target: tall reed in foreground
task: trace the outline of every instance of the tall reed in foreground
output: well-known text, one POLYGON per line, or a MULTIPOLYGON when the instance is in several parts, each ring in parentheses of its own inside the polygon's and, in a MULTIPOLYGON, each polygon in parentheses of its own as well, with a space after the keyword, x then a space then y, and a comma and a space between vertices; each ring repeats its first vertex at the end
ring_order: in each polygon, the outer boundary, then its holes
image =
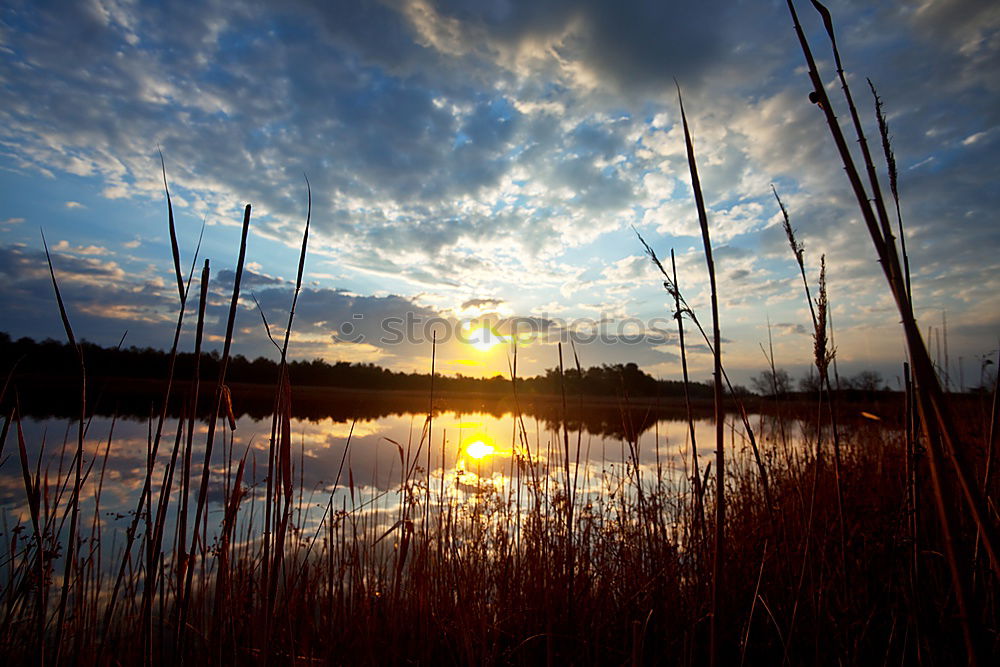
MULTIPOLYGON (((246 246, 251 214, 251 205, 247 204, 244 211, 241 239, 234 280, 233 293, 229 313, 213 403, 214 407, 209 419, 202 473, 195 511, 194 529, 190 548, 187 552, 186 577, 180 598, 178 626, 182 628, 186 625, 192 591, 195 557, 198 552, 199 540, 198 528, 206 508, 208 489, 215 432, 226 391, 225 384, 226 374, 232 342, 246 252, 246 246)), ((183 639, 186 635, 182 633, 181 649, 183 653, 183 639)), ((207 547, 202 543, 202 551, 207 547)))
POLYGON ((674 250, 671 248, 671 266, 673 293, 675 308, 674 315, 678 329, 678 342, 681 360, 682 378, 684 389, 685 410, 691 447, 692 457, 693 488, 694 494, 695 527, 699 534, 703 531, 704 524, 703 495, 698 459, 697 442, 691 403, 690 390, 690 379, 688 370, 687 355, 684 336, 683 313, 681 308, 680 291, 677 276, 674 250))
MULTIPOLYGON (((672 277, 666 270, 653 249, 638 232, 634 230, 647 255, 663 277, 663 287, 674 300, 678 308, 677 312, 679 317, 687 316, 696 327, 709 351, 714 355, 715 345, 702 325, 693 309, 688 305, 675 280, 676 276, 672 277)), ((753 453, 760 480, 767 502, 767 507, 771 506, 772 497, 770 490, 768 473, 757 442, 755 434, 748 417, 744 402, 737 394, 726 370, 724 364, 720 368, 722 377, 730 394, 734 398, 748 440, 753 453)))
POLYGON ((278 576, 284 555, 284 544, 291 508, 291 446, 290 423, 292 411, 291 398, 291 382, 288 376, 287 355, 297 302, 301 288, 309 236, 312 208, 311 184, 305 176, 307 191, 307 214, 301 245, 295 285, 282 345, 279 349, 280 355, 278 386, 272 418, 268 452, 267 495, 265 501, 263 580, 267 583, 265 603, 265 646, 271 631, 274 599, 278 583, 278 576), (272 494, 278 494, 275 476, 277 470, 281 471, 284 500, 283 511, 278 514, 279 500, 272 494))
MULTIPOLYGON (((80 491, 82 484, 82 470, 84 451, 84 433, 86 418, 86 369, 82 350, 76 341, 59 289, 47 244, 43 233, 42 238, 50 276, 60 315, 69 344, 75 349, 79 364, 80 376, 80 414, 77 425, 77 446, 74 458, 74 475, 72 493, 69 507, 70 519, 68 543, 59 602, 56 636, 56 653, 53 661, 58 663, 63 645, 62 640, 65 628, 65 617, 70 583, 77 575, 76 569, 78 556, 77 547, 77 532, 79 524, 79 513, 80 491)), ((79 606, 79 600, 74 600, 74 605, 79 606)), ((45 647, 40 647, 43 657, 45 647)))
MULTIPOLYGON (((176 358, 185 315, 187 295, 197 258, 196 250, 186 288, 182 274, 172 204, 166 177, 165 163, 160 153, 161 170, 168 213, 168 222, 174 273, 177 283, 180 304, 171 348, 166 384, 154 434, 151 439, 148 455, 146 473, 126 537, 126 546, 104 615, 104 624, 108 625, 113 619, 119 594, 127 570, 131 565, 131 552, 137 536, 140 520, 144 517, 151 522, 149 511, 155 460, 158 452, 173 386, 176 358)), ((146 551, 147 586, 155 589, 156 577, 154 563, 153 543, 150 539, 146 551)), ((142 631, 148 648, 150 631, 151 598, 144 595, 145 620, 142 624, 142 631)), ((102 644, 101 651, 106 648, 102 644)), ((199 250, 201 241, 199 237, 199 250)))
POLYGON ((678 96, 689 168, 702 236, 710 287, 713 339, 713 365, 716 441, 716 497, 715 538, 712 583, 712 609, 710 623, 710 643, 709 664, 714 665, 727 659, 720 654, 720 628, 723 624, 721 599, 724 593, 724 582, 726 553, 725 534, 725 463, 724 415, 722 384, 721 341, 716 277, 707 214, 699 180, 693 144, 678 85, 678 96))
POLYGON ((861 152, 870 192, 866 189, 824 86, 809 43, 802 28, 792 0, 786 2, 805 58, 814 96, 823 112, 891 291, 900 313, 917 389, 916 393, 932 482, 933 497, 955 594, 968 661, 975 664, 980 652, 969 614, 969 579, 959 562, 954 531, 953 501, 948 496, 942 458, 950 464, 952 480, 958 488, 958 496, 981 537, 995 578, 1000 578, 1000 561, 996 548, 994 519, 986 513, 984 499, 971 475, 965 446, 961 443, 932 362, 914 317, 911 295, 897 249, 872 158, 844 71, 829 10, 817 0, 811 2, 822 19, 830 41, 838 75, 861 152))

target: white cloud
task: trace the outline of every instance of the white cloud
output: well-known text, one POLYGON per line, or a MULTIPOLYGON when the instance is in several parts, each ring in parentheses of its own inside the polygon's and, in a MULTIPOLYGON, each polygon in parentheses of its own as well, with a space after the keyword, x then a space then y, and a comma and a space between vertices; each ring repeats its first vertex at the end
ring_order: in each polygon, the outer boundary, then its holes
MULTIPOLYGON (((289 276, 305 216, 303 170, 313 185, 313 230, 306 279, 359 294, 399 294, 449 312, 482 295, 505 297, 512 312, 529 312, 566 298, 633 311, 660 308, 660 285, 643 265, 629 227, 634 224, 659 249, 675 246, 690 300, 704 304, 705 277, 672 76, 682 83, 710 215, 731 322, 748 323, 766 306, 786 310, 795 273, 768 187, 776 182, 807 250, 811 276, 824 252, 830 265, 831 294, 881 305, 884 286, 820 112, 808 99, 809 84, 783 9, 766 6, 581 2, 281 4, 282 21, 273 21, 276 3, 252 0, 174 8, 101 0, 60 11, 38 8, 41 29, 6 34, 5 85, 14 92, 0 110, 4 150, 12 170, 89 181, 115 206, 134 211, 164 204, 155 147, 163 146, 177 216, 209 216, 206 249, 230 248, 241 201, 254 203, 251 248, 258 276, 289 276), (325 263, 310 277, 317 256, 325 263)), ((969 313, 997 276, 993 129, 1000 126, 995 9, 988 3, 955 0, 861 12, 851 3, 832 3, 857 100, 878 153, 864 77, 871 75, 887 104, 901 172, 900 184, 918 295, 929 306, 956 300, 969 313), (850 30, 858 20, 878 22, 882 30, 850 30), (954 266, 975 267, 978 281, 954 266)), ((137 217, 136 227, 63 250, 93 256, 108 247, 157 252, 165 230, 137 217)))
POLYGON ((52 251, 65 252, 78 255, 90 256, 105 255, 111 254, 107 248, 100 246, 93 245, 79 246, 72 246, 67 240, 60 240, 57 244, 52 247, 52 251))

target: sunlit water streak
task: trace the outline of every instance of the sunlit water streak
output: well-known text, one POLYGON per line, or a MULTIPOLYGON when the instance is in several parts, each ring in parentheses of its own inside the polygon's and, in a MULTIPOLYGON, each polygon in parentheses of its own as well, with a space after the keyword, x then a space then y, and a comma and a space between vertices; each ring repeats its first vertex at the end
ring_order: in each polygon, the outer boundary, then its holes
MULTIPOLYGON (((657 420, 631 443, 622 438, 571 429, 564 434, 558 425, 533 417, 444 410, 435 415, 428 440, 426 414, 393 415, 351 423, 330 419, 292 421, 293 480, 292 519, 297 539, 308 541, 328 515, 364 516, 384 533, 402 517, 418 526, 444 507, 474 512, 490 501, 525 510, 540 498, 550 504, 569 487, 580 509, 637 493, 636 475, 645 489, 664 484, 683 492, 689 483, 692 453, 686 421, 657 420)), ((117 419, 96 416, 89 425, 85 442, 84 471, 90 470, 81 492, 82 539, 90 540, 96 510, 103 544, 120 546, 144 481, 151 424, 133 419, 117 419)), ((234 432, 220 427, 214 449, 205 528, 210 543, 217 536, 240 459, 247 456, 243 482, 246 491, 234 540, 256 539, 263 527, 261 501, 265 493, 271 421, 243 417, 234 432)), ((76 422, 24 419, 23 426, 28 462, 42 475, 42 500, 67 506, 72 484, 72 460, 76 444, 76 422)), ((8 444, 0 470, 0 544, 8 555, 30 537, 30 517, 16 442, 8 444)), ((170 459, 178 422, 165 423, 152 480, 154 510, 170 459)), ((208 425, 200 421, 195 427, 189 521, 193 517, 208 425)), ((173 550, 179 500, 180 460, 178 456, 162 546, 168 554, 173 550)), ((714 457, 714 425, 709 419, 695 421, 700 470, 714 457)), ((738 459, 746 460, 749 448, 741 422, 727 419, 727 446, 738 459)))

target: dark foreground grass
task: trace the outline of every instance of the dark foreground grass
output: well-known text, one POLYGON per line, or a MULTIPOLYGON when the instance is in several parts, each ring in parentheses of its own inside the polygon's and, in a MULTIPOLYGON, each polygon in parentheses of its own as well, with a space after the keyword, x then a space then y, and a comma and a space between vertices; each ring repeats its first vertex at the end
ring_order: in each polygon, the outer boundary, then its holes
MULTIPOLYGON (((252 493, 241 484, 240 460, 234 462, 224 513, 213 515, 208 546, 200 546, 183 628, 178 624, 185 574, 176 550, 168 551, 151 579, 142 556, 157 527, 151 521, 149 537, 140 528, 114 616, 104 619, 120 548, 102 542, 101 523, 83 511, 80 522, 84 535, 70 584, 62 637, 62 662, 107 664, 235 662, 389 664, 704 664, 708 657, 713 552, 711 525, 696 517, 693 489, 662 468, 626 465, 588 493, 577 493, 571 523, 560 434, 538 443, 522 433, 529 448, 518 447, 507 488, 495 488, 483 482, 479 493, 455 494, 450 481, 416 467, 421 442, 403 446, 402 459, 411 474, 402 481, 402 503, 375 514, 367 497, 332 508, 322 523, 300 521, 290 511, 276 587, 268 593, 261 533, 251 528, 250 517, 263 511, 259 488, 252 493), (155 586, 150 611, 143 612, 146 580, 155 586)), ((828 457, 818 463, 807 442, 815 436, 815 423, 765 417, 756 427, 770 475, 773 504, 767 504, 753 458, 742 439, 730 444, 726 535, 728 556, 722 567, 726 595, 720 598, 719 661, 729 664, 964 664, 960 624, 934 513, 919 500, 911 522, 905 432, 865 419, 841 426, 846 554, 842 551, 835 473, 828 457)), ((31 461, 25 464, 27 484, 49 499, 35 506, 42 552, 30 526, 8 548, 9 579, 4 582, 2 651, 9 664, 38 664, 42 649, 52 662, 62 571, 54 530, 68 510, 72 471, 38 480, 31 461)), ((981 605, 974 620, 985 656, 995 655, 995 590, 969 525, 958 525, 954 533, 977 580, 974 594, 981 605)), ((927 466, 917 457, 917 488, 927 489, 927 466)), ((714 489, 707 475, 706 516, 712 516, 714 489)), ((102 460, 84 462, 91 475, 100 476, 102 460)), ((965 435, 973 442, 983 435, 978 425, 965 435)), ((986 459, 977 454, 977 471, 983 472, 986 459)), ((970 411, 969 424, 983 422, 970 411)), ((273 510, 282 517, 283 499, 273 510)))

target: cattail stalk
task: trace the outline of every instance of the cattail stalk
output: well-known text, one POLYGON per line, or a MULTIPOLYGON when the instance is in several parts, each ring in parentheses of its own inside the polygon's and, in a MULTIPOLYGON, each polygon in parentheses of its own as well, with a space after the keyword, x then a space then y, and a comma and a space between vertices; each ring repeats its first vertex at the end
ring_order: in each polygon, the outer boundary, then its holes
MULTIPOLYGON (((198 530, 205 512, 211 469, 211 462, 216 428, 222 404, 223 391, 233 337, 246 251, 246 244, 251 214, 251 205, 247 203, 244 213, 240 246, 228 319, 212 411, 209 416, 208 428, 202 474, 196 507, 193 534, 188 556, 187 575, 180 603, 179 625, 182 629, 186 625, 193 581, 194 568, 199 540, 198 530)), ((185 635, 181 633, 182 647, 185 635)))

